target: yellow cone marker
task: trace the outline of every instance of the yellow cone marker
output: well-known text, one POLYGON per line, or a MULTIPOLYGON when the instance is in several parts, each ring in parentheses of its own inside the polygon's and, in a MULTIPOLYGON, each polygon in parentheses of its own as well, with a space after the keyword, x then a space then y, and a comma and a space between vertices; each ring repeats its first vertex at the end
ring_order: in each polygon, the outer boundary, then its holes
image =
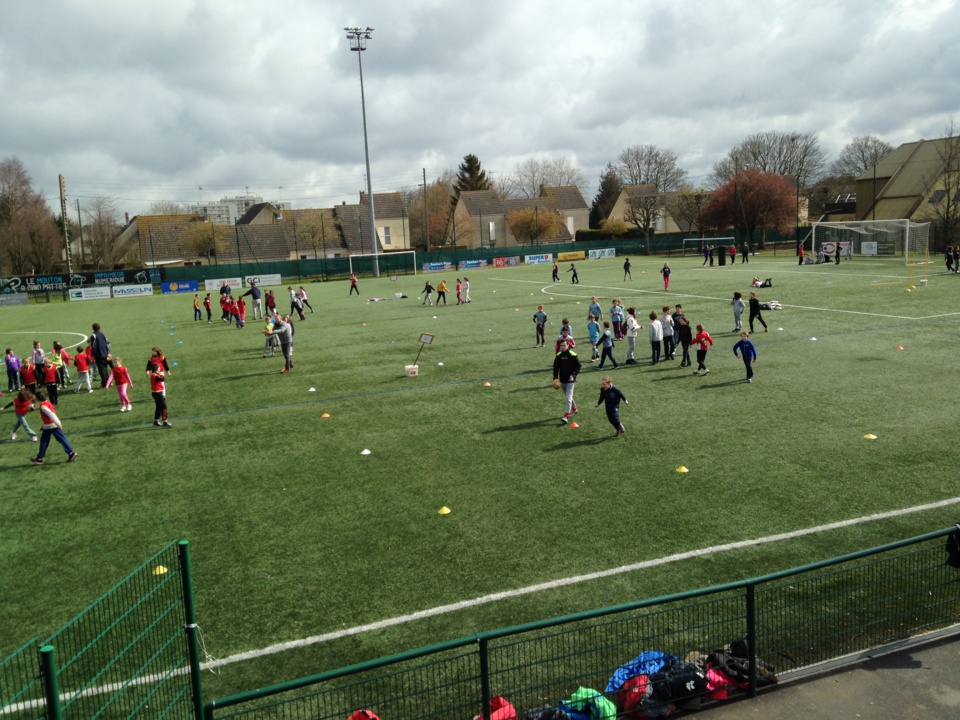
POLYGON ((451 513, 451 509, 446 506, 444 506, 439 509, 438 514, 443 515, 447 515, 451 513))
POLYGON ((325 419, 330 417, 330 414, 328 413, 323 413, 320 417, 325 419))
POLYGON ((681 473, 688 473, 689 471, 687 467, 681 465, 681 466, 676 469, 676 472, 681 473))
POLYGON ((877 439, 877 436, 872 434, 868 434, 864 436, 864 438, 869 440, 873 440, 877 439))
POLYGON ((519 312, 519 308, 515 308, 515 312, 519 312))
POLYGON ((165 574, 170 571, 165 566, 159 565, 153 570, 153 575, 157 576, 165 574))

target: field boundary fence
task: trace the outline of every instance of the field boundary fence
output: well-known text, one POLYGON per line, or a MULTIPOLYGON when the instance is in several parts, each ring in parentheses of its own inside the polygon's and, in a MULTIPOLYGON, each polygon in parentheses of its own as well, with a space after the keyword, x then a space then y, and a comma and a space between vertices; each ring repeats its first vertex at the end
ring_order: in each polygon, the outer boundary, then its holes
POLYGON ((653 715, 670 705, 688 708, 731 692, 755 695, 758 688, 860 660, 859 653, 893 644, 900 648, 933 635, 960 632, 960 571, 947 564, 944 540, 956 527, 747 580, 487 632, 207 702, 204 709, 205 720, 275 718, 312 720, 341 719, 365 708, 386 719, 491 717, 491 703, 509 702, 519 715, 562 702, 591 704, 603 718, 631 709, 653 715), (706 687, 694 682, 679 692, 669 677, 649 675, 642 691, 621 682, 640 659, 657 655, 704 668, 704 658, 722 661, 721 684, 706 687))
POLYGON ((169 544, 46 640, 29 642, 6 659, 0 659, 0 717, 64 720, 104 717, 199 719, 202 715, 198 631, 195 620, 188 542, 182 541, 169 544))

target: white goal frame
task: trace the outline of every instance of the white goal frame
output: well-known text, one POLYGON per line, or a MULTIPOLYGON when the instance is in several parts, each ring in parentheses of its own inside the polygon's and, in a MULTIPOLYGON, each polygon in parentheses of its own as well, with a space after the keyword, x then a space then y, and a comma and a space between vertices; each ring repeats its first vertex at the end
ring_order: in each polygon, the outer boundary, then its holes
POLYGON ((930 223, 915 223, 907 219, 869 220, 838 222, 819 222, 813 224, 811 232, 811 255, 816 256, 826 245, 829 255, 835 254, 836 243, 841 243, 842 257, 849 255, 864 255, 864 249, 874 249, 874 242, 876 252, 868 252, 867 255, 890 256, 902 255, 906 266, 925 265, 929 263, 929 233, 930 223))
MULTIPOLYGON (((371 259, 376 258, 379 266, 385 258, 391 259, 403 255, 409 255, 412 259, 412 264, 413 274, 417 275, 417 269, 416 252, 412 250, 407 251, 396 251, 373 253, 359 253, 348 255, 350 273, 354 274, 354 259, 371 259)), ((405 272, 408 269, 404 267, 405 272)))
POLYGON ((730 241, 723 244, 723 248, 729 248, 730 244, 735 244, 736 238, 730 237, 698 238, 682 238, 682 257, 688 257, 687 248, 689 243, 697 246, 697 251, 692 255, 702 255, 703 247, 709 244, 716 245, 724 241, 730 241))

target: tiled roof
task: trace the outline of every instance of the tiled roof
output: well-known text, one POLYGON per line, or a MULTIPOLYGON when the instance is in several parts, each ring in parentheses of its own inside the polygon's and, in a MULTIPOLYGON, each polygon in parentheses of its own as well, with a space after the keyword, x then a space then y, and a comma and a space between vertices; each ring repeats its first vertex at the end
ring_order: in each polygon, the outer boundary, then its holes
POLYGON ((506 211, 503 204, 504 202, 495 191, 489 190, 478 190, 476 191, 467 191, 461 192, 460 196, 469 215, 475 217, 482 215, 503 215, 506 211))
POLYGON ((544 187, 542 194, 552 199, 556 207, 561 210, 589 210, 589 207, 585 201, 579 188, 575 186, 559 186, 557 187, 544 187))
POLYGON ((202 221, 201 216, 194 214, 181 214, 177 215, 148 215, 135 217, 141 255, 145 263, 150 264, 191 258, 193 253, 184 249, 180 242, 189 223, 202 221))
MULTIPOLYGON (((362 214, 360 205, 338 205, 333 209, 341 235, 348 250, 352 253, 368 253, 373 252, 369 227, 369 210, 362 214)), ((382 243, 377 235, 377 252, 383 252, 382 243)), ((376 211, 377 196, 374 197, 374 210, 376 211)))
MULTIPOLYGON (((376 220, 383 220, 406 217, 408 213, 401 194, 398 191, 393 193, 374 193, 374 211, 376 220)), ((369 216, 369 211, 366 193, 360 193, 360 206, 363 210, 365 219, 369 216)))
POLYGON ((657 195, 658 192, 655 184, 642 184, 638 185, 627 185, 623 187, 623 190, 629 199, 657 195))

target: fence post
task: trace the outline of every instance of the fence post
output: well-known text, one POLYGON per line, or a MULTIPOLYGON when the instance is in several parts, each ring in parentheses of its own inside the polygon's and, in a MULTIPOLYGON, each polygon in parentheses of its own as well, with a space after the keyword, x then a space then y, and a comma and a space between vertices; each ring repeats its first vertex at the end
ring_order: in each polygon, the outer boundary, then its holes
POLYGON ((747 636, 747 641, 749 656, 749 697, 756 697, 757 691, 757 682, 756 661, 757 655, 756 642, 757 638, 756 625, 756 610, 755 587, 754 583, 749 583, 746 588, 747 636))
POLYGON ((191 680, 192 696, 195 720, 203 720, 203 703, 198 635, 198 631, 196 623, 194 598, 192 588, 192 575, 188 541, 179 541, 179 560, 183 591, 185 631, 188 645, 191 680))
POLYGON ((480 651, 479 649, 480 670, 481 690, 482 714, 483 720, 490 720, 490 701, 491 697, 490 684, 488 642, 486 638, 481 637, 479 640, 480 651))
POLYGON ((45 714, 46 720, 61 720, 62 716, 59 700, 58 675, 55 656, 55 648, 49 644, 40 648, 41 673, 47 710, 45 714))

